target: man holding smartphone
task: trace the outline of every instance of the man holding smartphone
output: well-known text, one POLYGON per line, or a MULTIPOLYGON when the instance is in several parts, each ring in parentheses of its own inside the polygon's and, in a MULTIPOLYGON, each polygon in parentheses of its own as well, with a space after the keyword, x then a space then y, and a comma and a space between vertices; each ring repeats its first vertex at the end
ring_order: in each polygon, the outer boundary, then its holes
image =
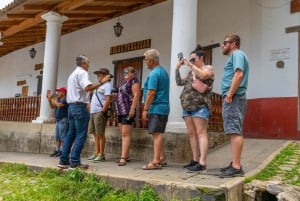
POLYGON ((55 134, 56 147, 54 151, 50 156, 51 157, 57 157, 61 156, 63 143, 65 138, 67 134, 68 126, 68 105, 66 101, 66 96, 67 90, 64 86, 60 88, 56 89, 57 95, 56 97, 53 97, 50 90, 47 91, 47 95, 46 95, 49 102, 50 107, 55 110, 56 125, 55 134))

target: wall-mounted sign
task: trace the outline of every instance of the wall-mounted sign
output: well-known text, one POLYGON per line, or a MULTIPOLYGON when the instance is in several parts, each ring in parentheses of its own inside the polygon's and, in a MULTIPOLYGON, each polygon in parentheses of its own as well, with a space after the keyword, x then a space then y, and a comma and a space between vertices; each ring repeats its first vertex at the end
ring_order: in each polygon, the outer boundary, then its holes
POLYGON ((110 55, 115 54, 122 53, 126 52, 131 51, 142 49, 149 48, 151 47, 151 39, 145 39, 147 40, 138 41, 121 45, 111 47, 110 50, 110 55))
POLYGON ((290 12, 292 13, 299 12, 300 10, 300 1, 298 0, 291 0, 290 5, 290 12))
POLYGON ((270 57, 270 60, 279 60, 290 59, 290 48, 285 48, 283 49, 271 50, 270 55, 271 53, 270 57))
POLYGON ((27 85, 26 84, 26 80, 19 80, 21 81, 17 81, 17 86, 27 85))
POLYGON ((39 63, 41 64, 35 64, 35 66, 34 70, 39 70, 43 69, 43 63, 39 63))

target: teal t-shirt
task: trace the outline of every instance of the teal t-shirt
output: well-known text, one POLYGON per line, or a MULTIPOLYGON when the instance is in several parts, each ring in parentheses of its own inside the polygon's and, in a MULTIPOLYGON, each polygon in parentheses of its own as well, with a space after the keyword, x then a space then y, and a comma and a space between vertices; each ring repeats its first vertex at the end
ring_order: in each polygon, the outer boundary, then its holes
POLYGON ((144 93, 143 91, 144 102, 145 102, 148 90, 155 90, 156 92, 154 99, 149 108, 148 111, 149 114, 157 114, 168 115, 170 111, 169 100, 169 76, 166 70, 161 66, 157 66, 150 72, 144 84, 144 93))
POLYGON ((237 68, 244 72, 243 73, 243 79, 241 83, 236 92, 236 94, 242 95, 246 93, 248 82, 249 66, 248 59, 244 52, 240 50, 235 50, 229 57, 224 67, 223 77, 222 78, 221 86, 222 96, 227 95, 228 91, 229 91, 234 74, 237 68))

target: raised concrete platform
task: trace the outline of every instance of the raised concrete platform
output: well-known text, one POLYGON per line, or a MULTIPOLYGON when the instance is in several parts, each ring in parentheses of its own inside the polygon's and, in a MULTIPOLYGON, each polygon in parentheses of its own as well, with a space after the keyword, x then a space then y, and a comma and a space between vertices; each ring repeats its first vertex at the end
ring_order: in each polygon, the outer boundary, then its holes
MULTIPOLYGON (((122 167, 117 166, 115 162, 115 158, 109 158, 107 161, 99 163, 90 163, 90 169, 87 171, 97 174, 115 188, 128 189, 135 191, 141 189, 145 183, 150 184, 153 188, 164 200, 168 201, 172 199, 185 200, 198 197, 202 200, 213 200, 238 201, 242 201, 242 185, 245 177, 241 177, 222 179, 213 174, 218 173, 219 168, 228 165, 231 159, 230 144, 227 143, 217 148, 209 150, 207 162, 208 174, 201 174, 189 173, 182 167, 183 163, 170 163, 169 167, 165 167, 161 170, 142 170, 141 167, 148 162, 142 161, 133 161, 122 167)), ((283 148, 290 142, 283 140, 269 140, 245 139, 243 155, 242 159, 243 167, 246 172, 246 177, 254 174, 259 171, 283 148)), ((0 152, 0 162, 23 163, 30 166, 43 168, 48 167, 55 168, 58 163, 58 158, 52 158, 44 154, 17 153, 11 152, 0 152)), ((82 157, 82 162, 87 163, 86 158, 82 157)))
MULTIPOLYGON (((43 124, 24 122, 10 122, 0 121, 0 152, 4 151, 7 152, 21 152, 39 154, 45 154, 52 153, 55 146, 54 134, 55 130, 55 123, 43 123, 43 124)), ((169 161, 169 162, 182 163, 190 159, 191 153, 189 138, 185 132, 181 133, 174 133, 166 132, 164 134, 165 154, 169 161)), ((152 135, 149 135, 146 129, 133 128, 130 136, 131 140, 130 158, 134 159, 148 161, 152 159, 152 154, 147 154, 152 152, 153 146, 152 135)), ((120 156, 121 150, 121 137, 119 129, 115 127, 108 126, 105 133, 106 137, 106 141, 105 152, 106 156, 115 157, 120 156)), ((229 140, 222 132, 217 132, 209 131, 209 148, 214 148, 229 140)), ((83 156, 87 156, 94 152, 95 148, 94 145, 94 136, 89 134, 82 153, 83 156)))

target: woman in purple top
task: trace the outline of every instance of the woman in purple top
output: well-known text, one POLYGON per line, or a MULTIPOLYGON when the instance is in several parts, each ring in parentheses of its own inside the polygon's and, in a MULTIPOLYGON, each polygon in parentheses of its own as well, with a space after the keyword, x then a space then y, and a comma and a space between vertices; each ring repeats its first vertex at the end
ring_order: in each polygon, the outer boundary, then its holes
POLYGON ((134 67, 129 67, 124 69, 123 73, 124 75, 125 83, 119 87, 117 97, 117 104, 118 124, 122 137, 122 151, 120 159, 117 161, 119 166, 125 166, 130 160, 129 156, 130 140, 130 134, 133 122, 136 115, 136 111, 140 95, 140 85, 139 81, 136 77, 136 71, 134 67))

